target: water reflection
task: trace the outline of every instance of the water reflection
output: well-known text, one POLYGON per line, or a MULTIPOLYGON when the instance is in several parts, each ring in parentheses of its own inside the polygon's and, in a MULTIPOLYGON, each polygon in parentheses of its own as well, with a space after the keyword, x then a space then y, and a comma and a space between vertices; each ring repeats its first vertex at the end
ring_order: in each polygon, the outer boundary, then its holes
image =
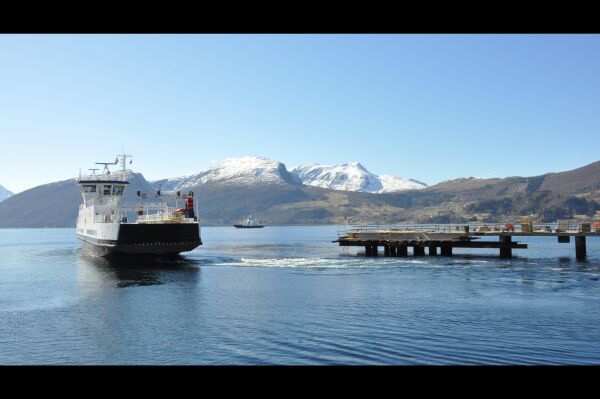
MULTIPOLYGON (((203 290, 199 281, 200 273, 200 265, 184 256, 173 258, 154 258, 122 257, 104 258, 81 254, 77 257, 78 285, 80 300, 78 311, 74 312, 72 322, 78 331, 78 337, 85 337, 97 363, 156 363, 155 350, 160 351, 165 344, 168 352, 175 353, 177 348, 172 347, 169 342, 174 342, 178 336, 188 331, 196 332, 198 328, 195 324, 197 320, 203 321, 202 312, 203 290), (166 340, 166 344, 160 338, 156 340, 157 332, 166 340)), ((184 354, 179 354, 174 359, 183 358, 184 354)))
POLYGON ((121 256, 104 257, 94 256, 82 253, 78 258, 79 281, 84 284, 92 283, 102 287, 110 286, 119 288, 135 286, 145 286, 160 285, 170 282, 183 282, 195 284, 199 270, 198 262, 184 256, 168 257, 155 257, 121 256))

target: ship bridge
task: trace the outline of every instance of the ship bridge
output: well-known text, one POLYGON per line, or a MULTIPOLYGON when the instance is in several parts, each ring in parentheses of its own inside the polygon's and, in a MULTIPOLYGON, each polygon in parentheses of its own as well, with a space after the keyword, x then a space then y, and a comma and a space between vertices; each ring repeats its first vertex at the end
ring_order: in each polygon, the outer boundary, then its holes
POLYGON ((128 180, 131 170, 126 169, 126 159, 132 156, 125 154, 120 154, 114 162, 96 162, 97 165, 104 165, 102 173, 95 173, 101 169, 97 168, 89 169, 92 173, 85 175, 80 174, 78 181, 83 198, 85 204, 96 204, 98 205, 117 204, 124 192, 125 188, 129 183, 128 180), (121 170, 115 171, 110 171, 109 165, 116 165, 121 157, 121 170))

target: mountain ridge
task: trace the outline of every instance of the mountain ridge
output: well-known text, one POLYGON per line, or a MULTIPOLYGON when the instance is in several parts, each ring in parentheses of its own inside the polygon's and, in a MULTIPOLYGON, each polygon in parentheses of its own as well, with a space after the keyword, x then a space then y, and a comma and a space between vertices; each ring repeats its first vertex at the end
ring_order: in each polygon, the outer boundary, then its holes
MULTIPOLYGON (((299 184, 294 178, 285 179, 279 163, 271 164, 269 170, 279 176, 275 179, 261 173, 262 183, 255 184, 252 167, 241 175, 253 177, 252 184, 240 184, 240 176, 236 175, 232 180, 202 180, 203 175, 187 188, 194 191, 202 226, 231 225, 250 213, 268 225, 330 224, 357 223, 460 223, 482 219, 488 222, 517 221, 523 216, 530 216, 539 222, 550 222, 565 218, 600 216, 600 161, 573 170, 528 177, 515 177, 484 179, 464 178, 443 182, 422 189, 383 193, 344 191, 299 184)), ((73 227, 81 197, 74 178, 39 186, 14 195, 0 203, 0 227, 73 227)), ((155 188, 140 174, 134 174, 124 195, 135 201, 139 200, 135 195, 137 190, 153 195, 155 188)))

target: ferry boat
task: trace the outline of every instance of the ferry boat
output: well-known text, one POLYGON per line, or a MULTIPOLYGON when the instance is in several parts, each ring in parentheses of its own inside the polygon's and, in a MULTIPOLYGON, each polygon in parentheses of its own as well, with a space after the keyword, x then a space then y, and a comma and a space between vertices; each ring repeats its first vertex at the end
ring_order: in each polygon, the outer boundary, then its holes
POLYGON ((246 219, 238 224, 235 224, 234 227, 239 228, 263 228, 264 226, 265 225, 260 225, 252 215, 249 215, 246 219))
MULTIPOLYGON (((193 191, 183 196, 178 192, 164 197, 174 197, 176 205, 182 199, 184 208, 170 207, 166 202, 130 204, 122 205, 121 200, 129 184, 128 179, 132 171, 126 168, 126 161, 132 155, 120 154, 113 163, 95 162, 104 166, 103 173, 96 173, 97 169, 90 169, 92 174, 79 177, 77 181, 84 201, 79 208, 76 226, 78 239, 82 241, 82 246, 101 256, 116 254, 159 255, 175 255, 181 252, 190 251, 202 244, 200 236, 200 225, 194 209, 193 191), (120 158, 121 170, 111 172, 108 165, 116 165, 120 158), (136 220, 129 220, 132 215, 136 220)), ((148 195, 138 191, 136 196, 146 199, 148 195)), ((162 197, 159 189, 155 197, 162 197)))

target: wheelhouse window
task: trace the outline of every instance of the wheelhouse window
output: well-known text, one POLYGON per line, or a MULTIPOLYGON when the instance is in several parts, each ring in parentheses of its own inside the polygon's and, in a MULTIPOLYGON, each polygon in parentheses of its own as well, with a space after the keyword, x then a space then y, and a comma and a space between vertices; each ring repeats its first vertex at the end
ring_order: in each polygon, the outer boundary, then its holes
POLYGON ((105 185, 102 187, 104 187, 103 191, 103 195, 111 195, 111 187, 113 186, 109 185, 105 185))
POLYGON ((124 188, 125 187, 120 185, 116 185, 114 186, 113 187, 113 195, 123 195, 124 188))
POLYGON ((96 192, 96 185, 83 185, 83 192, 86 193, 92 193, 96 192))

